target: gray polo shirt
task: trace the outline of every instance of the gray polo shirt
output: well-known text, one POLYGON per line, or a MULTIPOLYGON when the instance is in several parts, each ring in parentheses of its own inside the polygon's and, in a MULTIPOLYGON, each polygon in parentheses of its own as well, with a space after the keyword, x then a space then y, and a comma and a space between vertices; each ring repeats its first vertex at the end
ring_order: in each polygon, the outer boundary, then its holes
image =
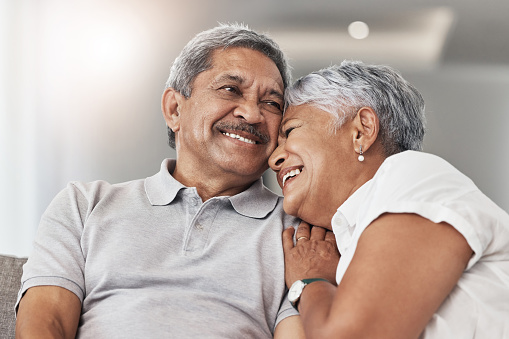
POLYGON ((162 162, 160 173, 146 179, 112 185, 102 181, 87 183, 73 182, 56 196, 42 217, 33 251, 24 269, 19 297, 30 287, 44 285, 61 286, 75 293, 82 302, 82 314, 78 332, 79 338, 271 338, 276 324, 285 317, 296 314, 285 298, 284 261, 281 239, 282 230, 289 226, 297 226, 299 221, 283 213, 282 198, 271 192, 258 180, 246 191, 231 197, 215 197, 203 203, 194 188, 186 188, 170 175, 176 161, 167 159, 162 162))

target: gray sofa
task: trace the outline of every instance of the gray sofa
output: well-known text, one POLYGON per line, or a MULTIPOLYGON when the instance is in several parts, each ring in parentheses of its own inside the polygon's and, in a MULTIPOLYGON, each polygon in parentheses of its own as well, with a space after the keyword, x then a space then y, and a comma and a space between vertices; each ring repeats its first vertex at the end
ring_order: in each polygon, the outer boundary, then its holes
POLYGON ((9 339, 14 338, 15 320, 14 305, 16 301, 18 291, 20 286, 22 267, 28 258, 22 258, 0 255, 0 339, 9 339))

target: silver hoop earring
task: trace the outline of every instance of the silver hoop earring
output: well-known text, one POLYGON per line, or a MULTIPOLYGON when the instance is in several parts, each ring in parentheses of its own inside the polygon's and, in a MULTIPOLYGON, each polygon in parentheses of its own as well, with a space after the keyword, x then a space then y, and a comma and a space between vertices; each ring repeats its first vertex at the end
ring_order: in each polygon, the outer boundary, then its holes
POLYGON ((360 152, 358 157, 358 161, 361 162, 365 161, 364 160, 364 158, 362 148, 362 144, 359 149, 359 153, 360 152))

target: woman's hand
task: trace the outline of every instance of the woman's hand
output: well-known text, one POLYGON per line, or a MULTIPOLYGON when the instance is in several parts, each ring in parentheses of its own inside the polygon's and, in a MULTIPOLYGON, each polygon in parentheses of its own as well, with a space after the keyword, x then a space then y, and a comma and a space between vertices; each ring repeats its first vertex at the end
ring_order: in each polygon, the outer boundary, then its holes
POLYGON ((294 228, 289 228, 283 232, 283 246, 285 257, 285 278, 288 288, 297 280, 309 278, 322 278, 327 280, 336 285, 335 280, 336 270, 340 256, 333 232, 317 226, 312 227, 307 223, 303 221, 299 226, 294 237, 297 239, 295 246, 293 240, 294 228))
MULTIPOLYGON (((338 286, 320 282, 309 284, 303 291, 299 300, 299 310, 307 338, 332 338, 341 337, 364 338, 418 338, 434 314, 458 282, 472 254, 472 250, 463 236, 446 222, 435 223, 418 215, 409 213, 397 214, 386 213, 372 222, 361 235, 351 261, 338 286)), ((286 269, 285 274, 287 285, 301 278, 321 278, 330 279, 331 274, 330 267, 333 261, 329 246, 333 247, 331 236, 316 228, 309 230, 309 225, 301 224, 297 233, 297 238, 309 236, 310 240, 303 238, 294 247, 292 239, 293 230, 286 230, 283 236, 286 269)))

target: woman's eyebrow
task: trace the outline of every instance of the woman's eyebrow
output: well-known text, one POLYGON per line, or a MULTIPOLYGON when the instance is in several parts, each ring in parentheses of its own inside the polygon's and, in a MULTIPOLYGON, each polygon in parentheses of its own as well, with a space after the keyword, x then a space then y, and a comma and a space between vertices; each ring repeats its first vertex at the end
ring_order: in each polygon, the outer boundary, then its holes
POLYGON ((288 119, 283 118, 282 122, 280 123, 279 130, 279 135, 284 136, 284 126, 290 121, 296 119, 294 118, 286 118, 288 119))
POLYGON ((289 118, 283 118, 282 122, 280 123, 280 127, 284 125, 290 121, 293 120, 297 119, 295 117, 291 117, 289 118))

